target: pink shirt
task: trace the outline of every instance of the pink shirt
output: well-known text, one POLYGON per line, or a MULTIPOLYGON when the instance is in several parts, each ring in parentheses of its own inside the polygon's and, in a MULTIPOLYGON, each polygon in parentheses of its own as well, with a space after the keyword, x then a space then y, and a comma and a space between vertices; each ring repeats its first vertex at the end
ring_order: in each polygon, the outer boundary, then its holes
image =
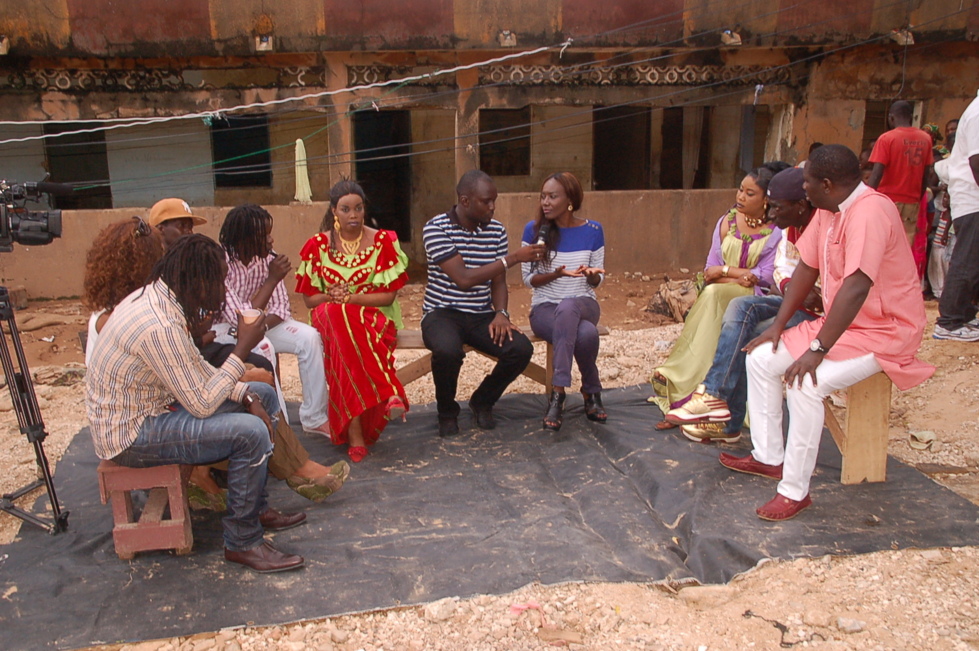
MULTIPOLYGON (((934 373, 935 368, 917 359, 926 320, 920 284, 899 213, 891 200, 861 183, 840 206, 841 213, 818 210, 797 244, 802 260, 820 272, 824 307, 827 314, 832 310, 834 300, 844 280, 859 269, 874 282, 863 305, 851 324, 827 354, 826 359, 846 360, 872 353, 884 371, 899 389, 906 390, 924 381, 934 373)), ((790 353, 797 359, 805 352, 822 327, 825 316, 784 331, 783 340, 790 353)))

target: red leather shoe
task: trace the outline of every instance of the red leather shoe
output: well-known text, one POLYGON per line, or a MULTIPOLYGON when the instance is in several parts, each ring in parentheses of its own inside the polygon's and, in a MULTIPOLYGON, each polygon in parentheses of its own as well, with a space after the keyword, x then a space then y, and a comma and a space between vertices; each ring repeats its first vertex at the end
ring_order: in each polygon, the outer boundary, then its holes
POLYGON ((766 477, 777 480, 781 480, 783 466, 780 464, 776 466, 760 463, 750 454, 744 457, 739 457, 726 453, 719 454, 719 462, 725 467, 743 473, 766 477))
POLYGON ((400 418, 402 422, 406 422, 406 414, 407 408, 403 400, 398 396, 393 396, 387 400, 385 407, 385 416, 388 421, 394 420, 400 418))
POLYGON ((275 532, 282 531, 293 528, 306 522, 306 514, 302 512, 290 513, 282 513, 272 508, 268 508, 259 515, 260 522, 266 531, 275 532))
POLYGON ((778 493, 775 498, 756 510, 758 517, 767 521, 783 521, 788 520, 794 517, 807 507, 811 506, 812 502, 810 496, 806 495, 802 500, 798 501, 790 499, 778 493))
POLYGON ((264 541, 256 547, 245 551, 232 551, 225 548, 225 557, 226 561, 240 564, 258 573, 270 573, 286 571, 302 568, 304 564, 303 557, 296 555, 283 553, 277 550, 268 541, 264 541))
POLYGON ((358 463, 362 461, 368 454, 368 449, 363 446, 349 446, 348 449, 348 456, 354 463, 358 463))

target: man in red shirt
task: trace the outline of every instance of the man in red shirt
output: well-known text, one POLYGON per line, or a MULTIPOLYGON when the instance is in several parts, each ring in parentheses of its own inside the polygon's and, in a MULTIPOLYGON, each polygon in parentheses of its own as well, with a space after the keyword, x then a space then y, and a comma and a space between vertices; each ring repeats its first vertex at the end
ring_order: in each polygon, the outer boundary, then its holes
POLYGON ((932 143, 930 135, 922 130, 911 126, 913 115, 912 105, 906 101, 896 101, 891 105, 888 115, 888 123, 891 129, 879 137, 870 156, 873 170, 867 184, 888 197, 897 205, 909 242, 913 244, 920 210, 920 203, 926 186, 925 181, 933 162, 932 143))

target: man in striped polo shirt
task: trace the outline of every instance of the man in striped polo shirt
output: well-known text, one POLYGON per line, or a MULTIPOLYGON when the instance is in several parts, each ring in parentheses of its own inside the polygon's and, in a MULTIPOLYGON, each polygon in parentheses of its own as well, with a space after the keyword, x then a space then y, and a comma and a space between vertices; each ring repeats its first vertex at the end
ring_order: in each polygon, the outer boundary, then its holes
POLYGON ((513 253, 508 253, 507 234, 502 224, 493 219, 497 190, 492 178, 482 171, 474 170, 463 175, 456 188, 458 203, 451 210, 430 220, 422 230, 428 265, 428 274, 421 326, 425 346, 432 352, 432 373, 436 391, 440 437, 459 434, 458 422, 459 406, 455 399, 459 373, 465 354, 462 347, 466 345, 499 359, 496 366, 475 391, 469 401, 476 425, 482 429, 493 429, 496 425, 491 409, 510 383, 527 367, 533 352, 532 343, 509 321, 506 270, 514 264, 539 260, 544 247, 536 244, 522 247, 513 253))

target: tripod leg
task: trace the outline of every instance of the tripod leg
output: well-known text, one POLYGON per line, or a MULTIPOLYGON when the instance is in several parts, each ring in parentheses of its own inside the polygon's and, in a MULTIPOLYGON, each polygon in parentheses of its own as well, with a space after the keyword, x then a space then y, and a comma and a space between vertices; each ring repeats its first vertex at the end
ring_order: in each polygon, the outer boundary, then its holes
POLYGON ((54 534, 67 530, 68 511, 62 511, 56 492, 48 461, 43 448, 43 440, 47 437, 19 333, 7 288, 0 286, 0 321, 5 321, 7 334, 0 336, 0 360, 6 379, 21 432, 25 434, 34 447, 35 457, 40 476, 38 480, 0 499, 0 510, 45 529, 54 534), (54 522, 48 522, 15 506, 12 501, 42 485, 46 488, 54 522), (16 368, 8 346, 7 335, 12 343, 17 362, 16 368))

